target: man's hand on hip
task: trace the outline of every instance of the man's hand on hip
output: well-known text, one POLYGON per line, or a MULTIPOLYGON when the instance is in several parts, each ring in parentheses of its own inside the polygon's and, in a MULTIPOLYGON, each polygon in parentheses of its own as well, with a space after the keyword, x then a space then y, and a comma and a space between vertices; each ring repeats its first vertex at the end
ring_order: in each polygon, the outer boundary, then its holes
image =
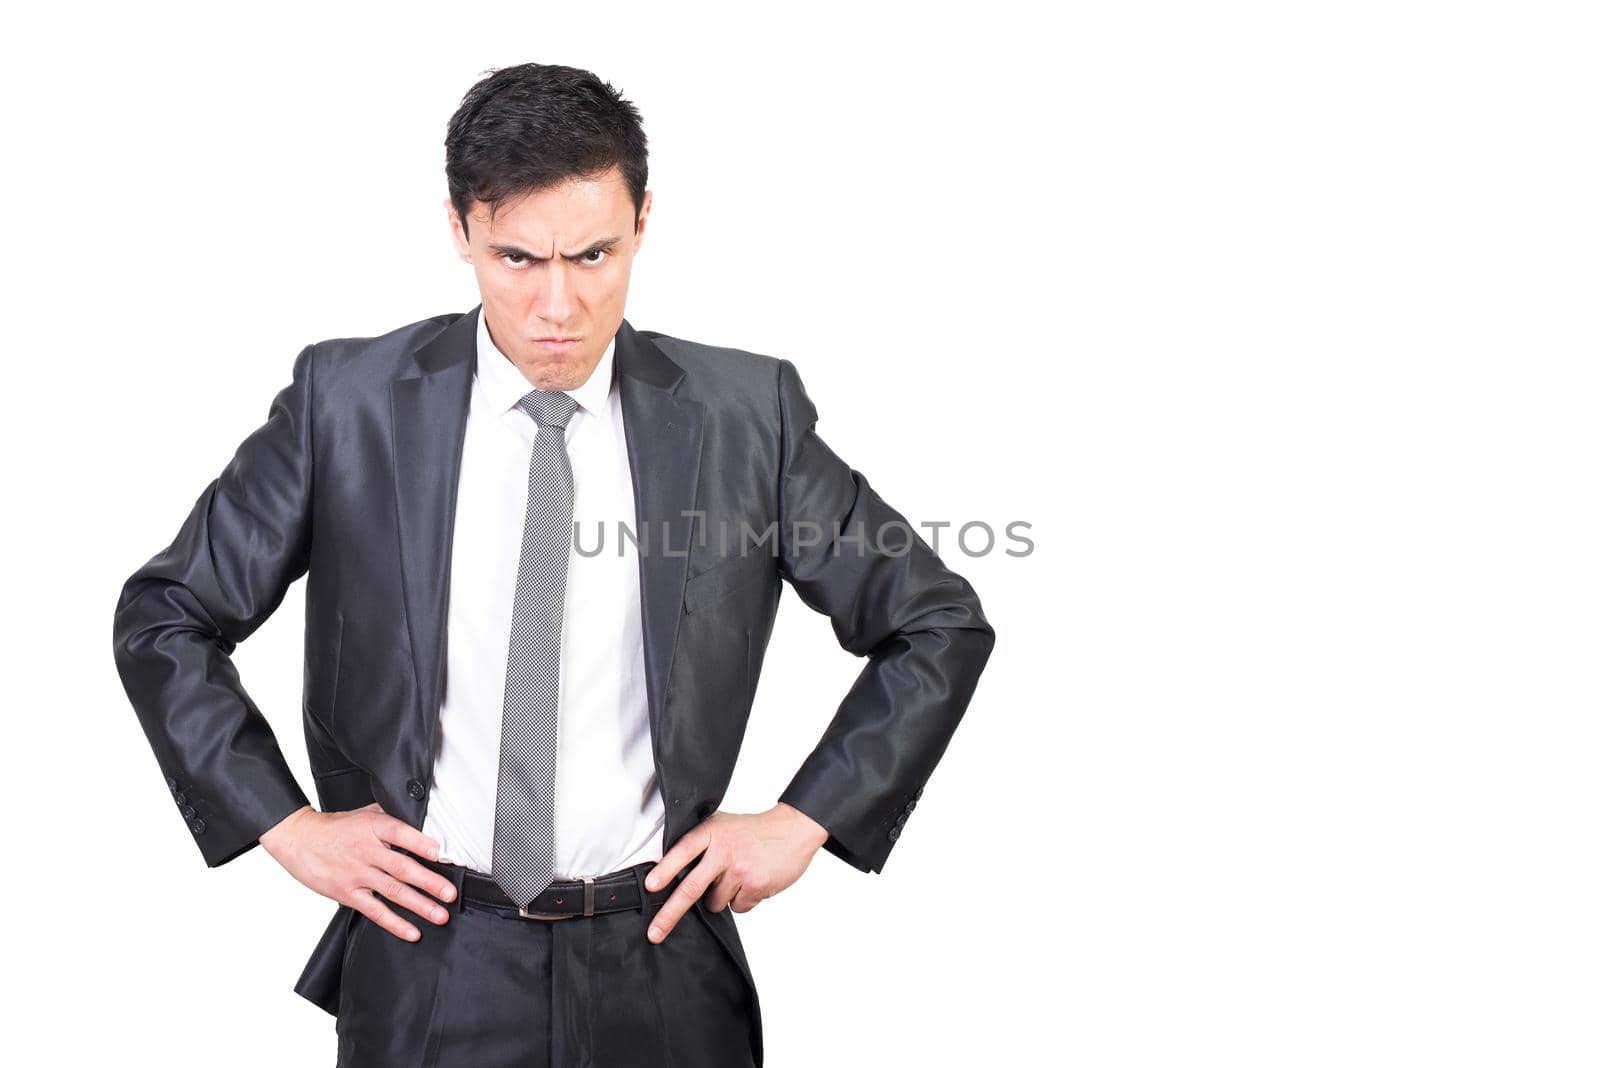
POLYGON ((721 911, 726 905, 741 913, 792 885, 806 869, 814 855, 828 838, 827 829, 794 807, 781 801, 767 812, 752 815, 717 811, 681 837, 655 865, 645 879, 645 889, 654 891, 665 885, 696 856, 703 857, 685 876, 673 894, 664 902, 652 922, 648 936, 653 943, 662 942, 697 898, 710 891, 704 902, 708 911, 721 911))
POLYGON ((438 843, 410 825, 385 813, 377 801, 353 811, 322 813, 308 805, 291 814, 259 837, 260 843, 295 879, 322 895, 352 907, 395 936, 414 942, 421 936, 414 926, 380 901, 373 892, 440 925, 447 921, 449 912, 417 888, 427 890, 439 900, 450 901, 455 895, 453 882, 389 846, 393 844, 435 861, 440 853, 438 843))

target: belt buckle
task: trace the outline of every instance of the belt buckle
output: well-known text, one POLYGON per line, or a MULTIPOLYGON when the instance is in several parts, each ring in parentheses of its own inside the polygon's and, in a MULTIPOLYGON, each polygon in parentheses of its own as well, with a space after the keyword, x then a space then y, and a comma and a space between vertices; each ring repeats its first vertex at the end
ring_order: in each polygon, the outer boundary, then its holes
MULTIPOLYGON (((518 905, 517 912, 521 918, 553 921, 570 919, 577 917, 581 913, 546 913, 530 911, 518 905)), ((582 880, 584 884, 584 909, 581 915, 586 916, 594 916, 594 901, 595 895, 593 878, 585 876, 582 880)))

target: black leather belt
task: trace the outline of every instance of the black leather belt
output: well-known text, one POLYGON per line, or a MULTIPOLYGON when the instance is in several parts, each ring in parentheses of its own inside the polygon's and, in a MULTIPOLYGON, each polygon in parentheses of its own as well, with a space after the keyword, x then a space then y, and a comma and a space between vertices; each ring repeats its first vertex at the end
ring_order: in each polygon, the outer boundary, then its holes
POLYGON ((665 896, 683 875, 683 870, 668 886, 652 892, 643 890, 643 879, 656 862, 644 862, 600 876, 573 880, 557 880, 535 898, 527 909, 519 908, 491 877, 460 865, 432 861, 399 847, 395 847, 450 880, 457 886, 462 904, 513 918, 554 921, 642 908, 646 896, 665 896))

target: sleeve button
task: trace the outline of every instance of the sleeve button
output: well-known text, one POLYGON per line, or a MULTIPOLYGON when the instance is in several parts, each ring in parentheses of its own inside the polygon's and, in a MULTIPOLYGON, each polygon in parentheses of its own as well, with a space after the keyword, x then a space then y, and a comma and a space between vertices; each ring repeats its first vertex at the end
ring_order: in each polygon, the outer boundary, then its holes
POLYGON ((897 824, 888 831, 888 837, 890 841, 894 841, 900 836, 901 830, 901 826, 897 824))
POLYGON ((426 789, 423 783, 418 779, 413 779, 407 782, 407 790, 410 797, 415 800, 422 800, 426 794, 426 789))

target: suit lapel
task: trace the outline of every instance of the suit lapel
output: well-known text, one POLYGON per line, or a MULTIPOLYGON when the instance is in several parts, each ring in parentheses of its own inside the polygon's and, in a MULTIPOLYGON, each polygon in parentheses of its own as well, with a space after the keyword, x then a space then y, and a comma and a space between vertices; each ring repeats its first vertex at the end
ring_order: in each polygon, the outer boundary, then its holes
MULTIPOLYGON (((415 679, 430 737, 439 712, 456 494, 475 362, 479 306, 451 323, 415 353, 414 367, 391 383, 390 393, 397 524, 404 598, 415 679)), ((614 356, 634 492, 639 556, 642 632, 651 725, 657 739, 682 604, 700 463, 703 405, 674 395, 684 371, 624 318, 618 330, 614 356)))
POLYGON ((394 472, 402 582, 415 679, 430 742, 438 715, 455 501, 476 353, 476 331, 481 305, 454 321, 414 354, 415 368, 391 383, 390 391, 394 472))
POLYGON ((703 405, 674 395, 684 372, 647 336, 638 332, 624 319, 617 333, 615 358, 634 493, 639 554, 641 606, 647 694, 652 729, 659 740, 667 684, 674 653, 687 573, 687 554, 695 530, 694 515, 701 457, 703 405))

